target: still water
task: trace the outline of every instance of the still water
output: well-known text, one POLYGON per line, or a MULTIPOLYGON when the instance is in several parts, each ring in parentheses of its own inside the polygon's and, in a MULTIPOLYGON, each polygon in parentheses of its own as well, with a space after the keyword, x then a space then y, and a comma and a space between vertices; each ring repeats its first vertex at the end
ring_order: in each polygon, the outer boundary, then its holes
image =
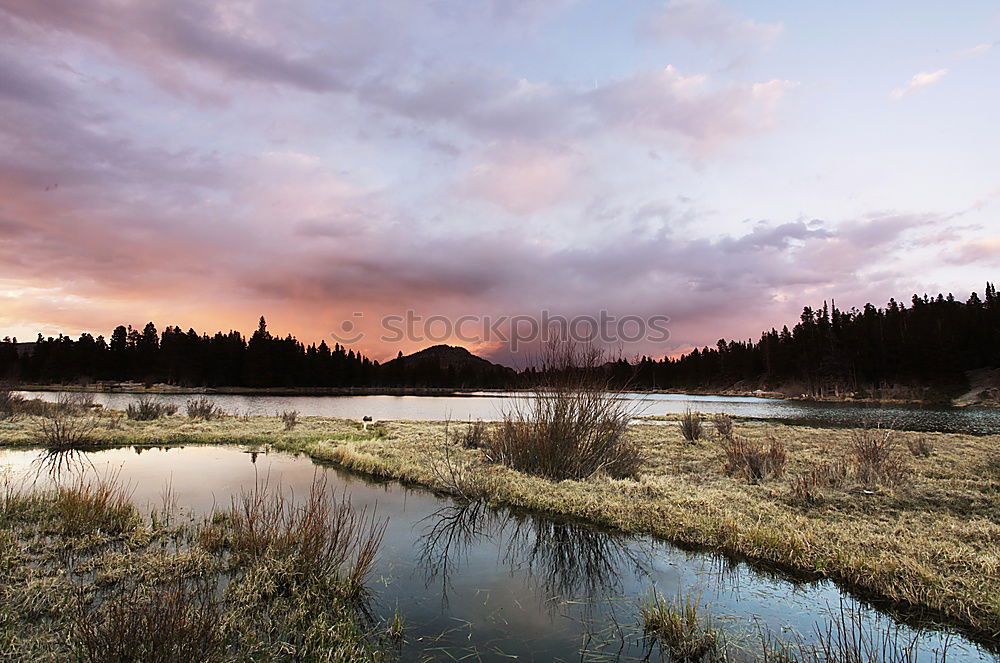
MULTIPOLYGON (((735 641, 743 639, 752 647, 763 630, 782 640, 813 641, 816 630, 848 610, 875 632, 896 625, 892 618, 825 581, 803 582, 715 554, 685 551, 661 540, 613 533, 584 525, 478 505, 469 506, 394 482, 375 482, 298 457, 280 453, 252 455, 232 447, 193 446, 168 449, 125 448, 89 453, 89 471, 114 472, 132 488, 133 500, 142 509, 159 507, 168 484, 179 507, 201 515, 229 504, 232 497, 260 482, 305 496, 317 475, 325 476, 328 490, 348 495, 356 508, 367 507, 389 523, 371 586, 374 614, 385 620, 398 609, 407 624, 401 661, 461 660, 476 661, 610 661, 661 660, 661 652, 642 637, 639 604, 654 589, 669 598, 681 595, 700 597, 702 604, 735 641)), ((947 640, 949 661, 996 662, 1000 657, 957 634, 923 625, 919 627, 898 625, 904 636, 920 638, 920 661, 931 661, 947 640)), ((29 477, 43 484, 54 480, 37 470, 38 450, 0 451, 0 472, 29 477)))
MULTIPOLYGON (((883 406, 849 403, 823 403, 765 398, 671 394, 632 393, 623 395, 634 403, 636 414, 649 416, 681 413, 688 409, 708 413, 724 412, 734 416, 820 426, 866 426, 876 424, 906 430, 985 434, 1000 434, 1000 408, 922 408, 893 405, 883 406)), ((229 414, 251 414, 273 416, 279 411, 295 409, 303 416, 359 418, 366 415, 382 420, 496 420, 511 403, 511 393, 479 392, 452 396, 301 396, 211 395, 212 399, 229 414)), ((95 393, 95 401, 107 408, 122 410, 139 396, 120 393, 95 393)), ((182 409, 192 395, 164 395, 155 397, 176 404, 182 409)), ((61 392, 34 392, 26 395, 55 401, 61 392)))

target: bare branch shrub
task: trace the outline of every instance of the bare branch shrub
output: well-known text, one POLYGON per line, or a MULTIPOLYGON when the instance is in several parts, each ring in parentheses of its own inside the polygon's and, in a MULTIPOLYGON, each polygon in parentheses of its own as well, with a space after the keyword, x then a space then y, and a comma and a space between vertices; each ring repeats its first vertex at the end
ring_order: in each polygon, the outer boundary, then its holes
POLYGON ((126 409, 126 414, 129 420, 146 421, 155 420, 165 416, 169 416, 175 414, 179 408, 176 405, 158 401, 149 396, 142 396, 135 402, 128 405, 126 409))
POLYGON ((200 419, 207 421, 221 417, 225 414, 222 409, 216 405, 214 401, 205 396, 200 396, 199 398, 188 400, 186 404, 186 412, 188 417, 192 419, 200 419))
POLYGON ((681 417, 680 424, 681 431, 684 439, 690 442, 694 442, 698 440, 702 437, 703 430, 701 416, 699 412, 693 412, 688 408, 681 417))
POLYGON ((927 437, 923 436, 919 436, 915 438, 908 438, 906 442, 907 446, 913 457, 918 458, 929 458, 933 453, 933 445, 927 437))
POLYGON ((482 448, 488 460, 531 474, 557 480, 587 478, 599 473, 615 477, 630 477, 637 472, 643 460, 639 445, 626 435, 628 424, 637 412, 637 406, 626 398, 620 389, 615 389, 602 371, 604 352, 593 348, 581 348, 575 344, 554 342, 548 345, 541 362, 542 383, 529 394, 512 398, 502 414, 502 419, 484 440, 482 448))
POLYGON ((284 410, 279 414, 284 426, 284 430, 289 431, 293 429, 299 422, 298 420, 299 412, 296 410, 284 410))
POLYGON ((718 413, 713 416, 712 421, 716 430, 717 435, 722 439, 731 439, 733 436, 734 422, 732 417, 725 413, 718 413))
POLYGON ((855 473, 858 480, 869 485, 881 484, 894 485, 901 483, 909 471, 904 462, 894 430, 875 426, 877 427, 852 430, 850 436, 850 450, 855 463, 855 473))

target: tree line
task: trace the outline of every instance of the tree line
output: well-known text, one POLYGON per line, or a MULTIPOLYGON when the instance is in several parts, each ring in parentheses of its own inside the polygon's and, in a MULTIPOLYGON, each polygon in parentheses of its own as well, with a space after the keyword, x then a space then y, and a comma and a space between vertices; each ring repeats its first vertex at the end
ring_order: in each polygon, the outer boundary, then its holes
MULTIPOLYGON (((680 357, 609 362, 598 368, 611 383, 637 389, 785 389, 816 396, 910 386, 952 393, 964 387, 969 369, 1000 367, 1000 301, 993 283, 987 283, 983 298, 974 292, 964 303, 951 295, 913 296, 909 306, 893 299, 882 309, 867 303, 862 309, 841 310, 832 302, 817 309, 806 307, 795 326, 765 331, 757 341, 719 340, 715 347, 698 348, 680 357)), ((131 381, 195 387, 399 387, 510 388, 528 387, 545 379, 543 374, 531 368, 519 373, 486 365, 440 367, 423 362, 379 362, 338 344, 304 344, 292 336, 272 336, 263 317, 249 339, 236 330, 211 336, 169 325, 160 333, 151 322, 141 330, 119 325, 107 340, 102 336, 39 338, 28 351, 20 350, 15 338, 0 341, 0 377, 27 383, 62 384, 101 381, 131 381)))

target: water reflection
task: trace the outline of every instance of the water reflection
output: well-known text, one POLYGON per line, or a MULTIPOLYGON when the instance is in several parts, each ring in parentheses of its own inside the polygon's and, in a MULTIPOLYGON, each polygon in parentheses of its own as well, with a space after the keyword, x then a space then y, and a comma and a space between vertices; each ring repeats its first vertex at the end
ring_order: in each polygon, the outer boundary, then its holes
POLYGON ((447 604, 451 575, 468 565, 469 551, 489 540, 497 544, 501 563, 512 572, 524 573, 530 578, 538 593, 550 601, 586 597, 592 601, 619 594, 622 587, 622 572, 631 569, 636 576, 648 575, 651 561, 649 548, 634 547, 630 538, 605 532, 585 525, 548 519, 527 513, 491 507, 480 501, 449 505, 438 510, 423 520, 423 532, 418 540, 419 557, 427 587, 440 583, 443 603, 447 604))

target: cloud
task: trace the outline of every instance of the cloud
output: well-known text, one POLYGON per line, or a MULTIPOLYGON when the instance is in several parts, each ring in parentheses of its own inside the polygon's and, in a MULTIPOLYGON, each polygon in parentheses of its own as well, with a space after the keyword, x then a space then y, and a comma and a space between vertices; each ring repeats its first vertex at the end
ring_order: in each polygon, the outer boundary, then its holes
POLYGON ((1000 266, 1000 236, 962 242, 946 254, 949 262, 962 265, 973 263, 985 263, 995 268, 1000 266))
POLYGON ((493 203, 513 214, 526 215, 541 211, 564 200, 578 177, 580 168, 576 156, 566 149, 548 148, 520 143, 494 145, 488 150, 483 159, 477 163, 458 185, 458 191, 465 195, 493 203))
POLYGON ((761 48, 769 47, 784 29, 782 23, 761 23, 746 17, 714 0, 669 0, 661 11, 651 18, 644 26, 645 31, 663 41, 683 38, 696 44, 727 48, 751 46, 761 48))
POLYGON ((648 134, 664 133, 689 139, 704 150, 713 150, 728 140, 773 128, 776 122, 775 112, 782 98, 797 85, 793 81, 775 80, 747 85, 735 84, 713 87, 705 74, 684 75, 675 66, 669 65, 658 72, 638 74, 614 83, 592 93, 595 107, 603 119, 616 125, 648 134))
POLYGON ((998 42, 994 42, 992 43, 983 43, 967 49, 965 49, 957 53, 957 57, 962 58, 972 58, 984 55, 990 51, 998 42))
POLYGON ((889 95, 891 99, 898 100, 911 93, 934 84, 938 82, 948 73, 948 69, 944 68, 931 72, 921 72, 914 75, 906 86, 894 89, 889 95))

